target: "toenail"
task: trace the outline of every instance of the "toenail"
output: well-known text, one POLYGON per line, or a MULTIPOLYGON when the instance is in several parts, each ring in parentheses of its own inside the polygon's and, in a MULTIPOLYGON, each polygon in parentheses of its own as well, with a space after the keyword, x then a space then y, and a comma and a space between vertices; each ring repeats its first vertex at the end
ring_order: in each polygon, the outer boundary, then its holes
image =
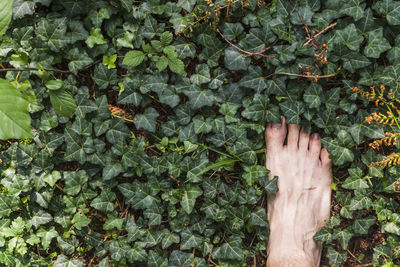
POLYGON ((272 127, 274 129, 280 129, 281 128, 281 124, 272 124, 271 128, 272 127))
POLYGON ((312 139, 315 140, 319 140, 320 138, 319 134, 315 133, 314 132, 312 139))

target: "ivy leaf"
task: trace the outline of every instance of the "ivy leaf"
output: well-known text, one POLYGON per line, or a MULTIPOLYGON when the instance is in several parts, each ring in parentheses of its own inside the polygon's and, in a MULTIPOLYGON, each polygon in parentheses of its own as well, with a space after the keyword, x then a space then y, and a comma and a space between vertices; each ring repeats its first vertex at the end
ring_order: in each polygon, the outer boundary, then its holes
POLYGON ((147 108, 143 114, 137 114, 134 121, 135 126, 139 129, 142 128, 151 132, 155 132, 156 128, 156 119, 159 115, 159 114, 154 108, 150 107, 151 108, 147 108))
POLYGON ((226 49, 225 50, 224 62, 226 67, 230 70, 246 70, 248 66, 250 63, 250 59, 249 57, 245 58, 239 53, 237 49, 230 46, 226 49))
POLYGON ((59 90, 55 91, 51 90, 50 92, 49 90, 50 100, 52 105, 55 111, 59 114, 65 117, 70 117, 75 113, 77 106, 73 97, 67 92, 63 90, 59 90))
POLYGON ((351 0, 346 2, 341 10, 340 8, 340 12, 349 16, 351 16, 353 17, 355 21, 357 21, 363 17, 364 17, 364 10, 361 4, 360 0, 351 0))
POLYGON ((266 213, 265 208, 261 207, 257 207, 255 211, 250 214, 249 221, 252 225, 263 227, 267 227, 268 225, 267 217, 266 213))
POLYGON ((305 92, 303 96, 304 101, 307 103, 309 108, 318 108, 321 104, 321 102, 322 88, 319 84, 313 83, 305 89, 305 92))
POLYGON ((371 64, 370 60, 366 57, 356 52, 352 52, 354 53, 349 53, 349 54, 342 58, 343 62, 343 68, 353 73, 357 70, 361 68, 365 67, 371 64))
POLYGON ((400 25, 400 3, 396 1, 390 0, 384 0, 376 3, 373 7, 374 10, 378 11, 379 14, 382 15, 386 16, 386 19, 390 25, 400 25))
POLYGON ((174 250, 170 255, 168 267, 190 267, 192 264, 194 257, 195 256, 191 253, 187 253, 176 250, 174 250))
POLYGON ((184 9, 188 12, 191 12, 196 2, 196 0, 179 0, 177 4, 178 7, 182 7, 184 9))
POLYGON ((67 58, 71 61, 68 63, 68 67, 70 71, 76 74, 79 70, 83 69, 93 63, 93 60, 88 56, 86 52, 82 51, 77 48, 76 48, 69 50, 67 54, 67 58))
POLYGON ((44 250, 46 250, 48 249, 53 238, 54 238, 58 236, 58 233, 53 226, 51 228, 47 230, 43 228, 41 228, 37 231, 36 235, 41 238, 41 243, 44 250))
POLYGON ((225 22, 222 26, 221 29, 223 33, 224 36, 229 40, 233 40, 235 39, 242 33, 244 29, 241 23, 229 23, 225 22))
POLYGON ((84 266, 82 261, 77 259, 73 259, 69 260, 65 255, 61 254, 59 255, 58 255, 57 259, 54 263, 54 267, 84 267, 84 266))
POLYGON ((39 38, 43 41, 47 43, 50 49, 55 52, 59 52, 61 48, 65 47, 71 41, 67 37, 66 31, 67 27, 66 18, 60 18, 51 21, 49 20, 42 20, 38 23, 38 27, 36 33, 39 38))
POLYGON ((348 25, 348 26, 341 30, 336 30, 335 36, 334 40, 336 44, 341 45, 346 45, 350 50, 354 51, 358 51, 359 49, 360 44, 362 43, 364 39, 361 34, 358 34, 355 25, 352 23, 348 25))
POLYGON ((112 212, 114 209, 114 205, 113 201, 117 198, 116 197, 115 193, 108 190, 102 190, 99 196, 92 200, 90 206, 105 213, 110 212, 112 212))
POLYGON ((298 101, 286 101, 279 104, 279 105, 285 117, 288 124, 299 124, 300 122, 300 115, 305 111, 304 104, 298 101))
POLYGON ((368 217, 370 218, 362 219, 357 219, 355 220, 353 225, 354 233, 359 234, 368 234, 368 231, 371 226, 376 223, 376 218, 372 217, 368 217))
POLYGON ((144 53, 141 51, 137 50, 133 50, 126 53, 123 61, 122 64, 125 65, 132 67, 138 66, 139 65, 143 62, 144 58, 144 53))
POLYGON ((80 170, 82 171, 74 172, 65 172, 63 173, 66 186, 64 187, 64 191, 73 196, 77 195, 80 191, 83 185, 87 183, 89 177, 88 176, 84 170, 80 170))
POLYGON ((172 42, 173 38, 173 34, 171 32, 167 31, 165 32, 163 32, 160 37, 160 40, 163 45, 168 45, 172 42))
POLYGON ((98 86, 100 90, 105 90, 108 86, 117 84, 118 80, 117 75, 117 71, 114 69, 109 70, 106 66, 102 64, 97 64, 94 71, 94 76, 93 78, 95 82, 98 86))
POLYGON ((20 201, 16 198, 12 196, 8 196, 3 194, 0 194, 0 217, 7 217, 12 213, 10 212, 16 211, 19 207, 20 201))
POLYGON ((193 85, 187 90, 183 93, 189 97, 189 102, 192 108, 194 109, 198 109, 204 106, 211 106, 214 102, 214 95, 211 90, 201 90, 200 87, 193 85))
POLYGON ((329 260, 329 265, 336 267, 340 267, 342 263, 346 260, 347 256, 347 254, 345 253, 340 253, 336 251, 336 250, 331 247, 329 247, 327 252, 327 256, 329 260))
POLYGON ((185 229, 187 230, 185 230, 181 232, 181 236, 180 249, 183 250, 188 250, 192 248, 199 248, 202 243, 204 238, 196 234, 194 234, 189 230, 185 229))
POLYGON ((0 106, 0 124, 8 127, 0 127, 0 139, 4 140, 12 138, 28 138, 32 137, 30 126, 30 118, 28 112, 28 102, 22 97, 20 92, 10 83, 5 80, 0 79, 0 100, 2 103, 0 106))
POLYGON ((53 218, 50 213, 44 212, 43 211, 34 215, 31 220, 33 226, 37 229, 39 225, 45 224, 53 220, 53 218))
POLYGON ((14 0, 1 0, 0 3, 0 7, 1 5, 2 9, 0 12, 0 39, 3 35, 7 30, 12 17, 13 11, 13 4, 14 0))
MULTIPOLYGON (((387 40, 383 35, 383 29, 384 28, 380 27, 376 29, 368 32, 368 43, 364 49, 364 55, 371 58, 379 58, 381 54, 382 53, 392 48, 391 47, 391 46, 387 40)), ((400 12, 399 10, 399 14, 400 16, 400 12)), ((399 8, 400 10, 400 5, 399 8)))
POLYGON ((182 198, 180 202, 181 205, 184 211, 188 214, 192 212, 197 198, 203 194, 203 191, 198 187, 200 186, 187 184, 182 190, 182 198))
POLYGON ((180 236, 172 232, 169 232, 168 230, 168 232, 164 237, 162 240, 162 249, 164 249, 164 250, 171 246, 171 245, 175 243, 175 244, 180 242, 180 236))
POLYGON ((86 41, 85 41, 89 48, 93 48, 96 44, 99 45, 105 44, 107 43, 103 36, 100 28, 91 28, 90 33, 90 34, 86 39, 86 41))
POLYGON ((239 260, 243 259, 244 255, 242 250, 241 247, 241 238, 234 236, 232 237, 231 237, 229 241, 225 243, 221 246, 214 249, 212 253, 213 258, 218 258, 230 260, 239 260))
POLYGON ((242 176, 248 186, 251 186, 256 182, 262 177, 267 175, 268 174, 268 170, 263 166, 258 165, 254 165, 250 167, 246 166, 244 166, 244 170, 245 172, 242 176))
POLYGON ((195 74, 194 74, 190 77, 190 81, 194 84, 198 85, 210 82, 211 81, 210 76, 210 70, 207 64, 200 64, 196 66, 195 74))

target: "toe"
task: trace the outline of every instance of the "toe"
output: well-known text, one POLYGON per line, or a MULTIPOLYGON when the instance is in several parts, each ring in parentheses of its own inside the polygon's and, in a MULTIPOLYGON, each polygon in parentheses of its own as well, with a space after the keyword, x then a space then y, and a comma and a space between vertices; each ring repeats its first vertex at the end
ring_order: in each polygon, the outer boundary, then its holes
POLYGON ((325 168, 331 168, 332 162, 330 158, 329 157, 330 154, 329 153, 324 147, 321 151, 321 155, 320 156, 322 164, 322 167, 325 168))
POLYGON ((286 121, 284 117, 282 117, 282 122, 277 124, 268 124, 266 128, 265 134, 266 144, 267 150, 273 147, 276 147, 281 148, 283 145, 286 135, 287 131, 286 126, 286 121))
POLYGON ((319 160, 320 153, 321 149, 321 140, 320 136, 316 133, 315 133, 311 135, 309 142, 309 152, 311 157, 319 160))
POLYGON ((307 151, 309 143, 309 137, 310 137, 309 133, 305 132, 303 127, 302 129, 301 127, 299 141, 298 143, 300 144, 298 146, 300 151, 307 151))
POLYGON ((295 124, 289 124, 288 137, 287 145, 289 149, 297 149, 298 147, 298 143, 299 139, 300 129, 299 125, 295 124))

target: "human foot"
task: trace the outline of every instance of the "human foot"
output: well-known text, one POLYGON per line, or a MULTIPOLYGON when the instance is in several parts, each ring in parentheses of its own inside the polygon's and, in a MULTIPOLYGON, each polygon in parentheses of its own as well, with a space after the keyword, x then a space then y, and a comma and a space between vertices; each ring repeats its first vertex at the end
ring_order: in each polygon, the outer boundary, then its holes
POLYGON ((324 225, 324 221, 330 217, 331 181, 332 177, 330 156, 326 149, 321 149, 321 140, 318 134, 311 134, 307 133, 297 125, 293 124, 288 125, 287 145, 284 145, 287 132, 285 117, 280 124, 269 124, 266 129, 266 168, 270 170, 269 179, 278 176, 278 186, 279 190, 276 195, 268 195, 268 218, 270 225, 270 235, 267 250, 268 254, 267 267, 274 267, 292 266, 310 267, 319 266, 322 247, 320 243, 313 240, 314 234, 324 225))

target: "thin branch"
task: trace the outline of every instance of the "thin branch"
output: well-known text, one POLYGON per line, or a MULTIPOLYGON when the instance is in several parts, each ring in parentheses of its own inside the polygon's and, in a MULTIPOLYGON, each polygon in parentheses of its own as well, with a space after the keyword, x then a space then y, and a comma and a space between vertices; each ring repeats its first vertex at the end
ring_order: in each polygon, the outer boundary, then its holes
POLYGON ((219 29, 217 29, 217 31, 226 42, 231 46, 235 48, 239 51, 244 53, 248 55, 244 57, 258 55, 264 57, 274 58, 275 57, 271 55, 267 55, 261 54, 264 52, 272 48, 270 47, 268 47, 261 50, 257 52, 251 52, 244 50, 231 42, 223 35, 219 29))
POLYGON ((337 22, 333 23, 327 26, 326 28, 314 35, 310 38, 308 40, 303 46, 306 46, 312 42, 316 38, 320 35, 324 33, 335 26, 336 26, 337 22))
POLYGON ((265 79, 277 74, 282 75, 286 75, 300 77, 315 79, 324 78, 329 78, 337 75, 337 73, 334 73, 326 75, 309 75, 299 74, 283 72, 277 72, 273 73, 263 77, 260 77, 260 79, 265 79))
POLYGON ((13 71, 41 71, 39 70, 52 71, 62 73, 74 74, 75 75, 73 72, 69 71, 63 70, 52 68, 44 68, 40 69, 36 68, 28 67, 26 68, 22 68, 18 69, 12 68, 8 68, 0 69, 0 72, 13 71))

